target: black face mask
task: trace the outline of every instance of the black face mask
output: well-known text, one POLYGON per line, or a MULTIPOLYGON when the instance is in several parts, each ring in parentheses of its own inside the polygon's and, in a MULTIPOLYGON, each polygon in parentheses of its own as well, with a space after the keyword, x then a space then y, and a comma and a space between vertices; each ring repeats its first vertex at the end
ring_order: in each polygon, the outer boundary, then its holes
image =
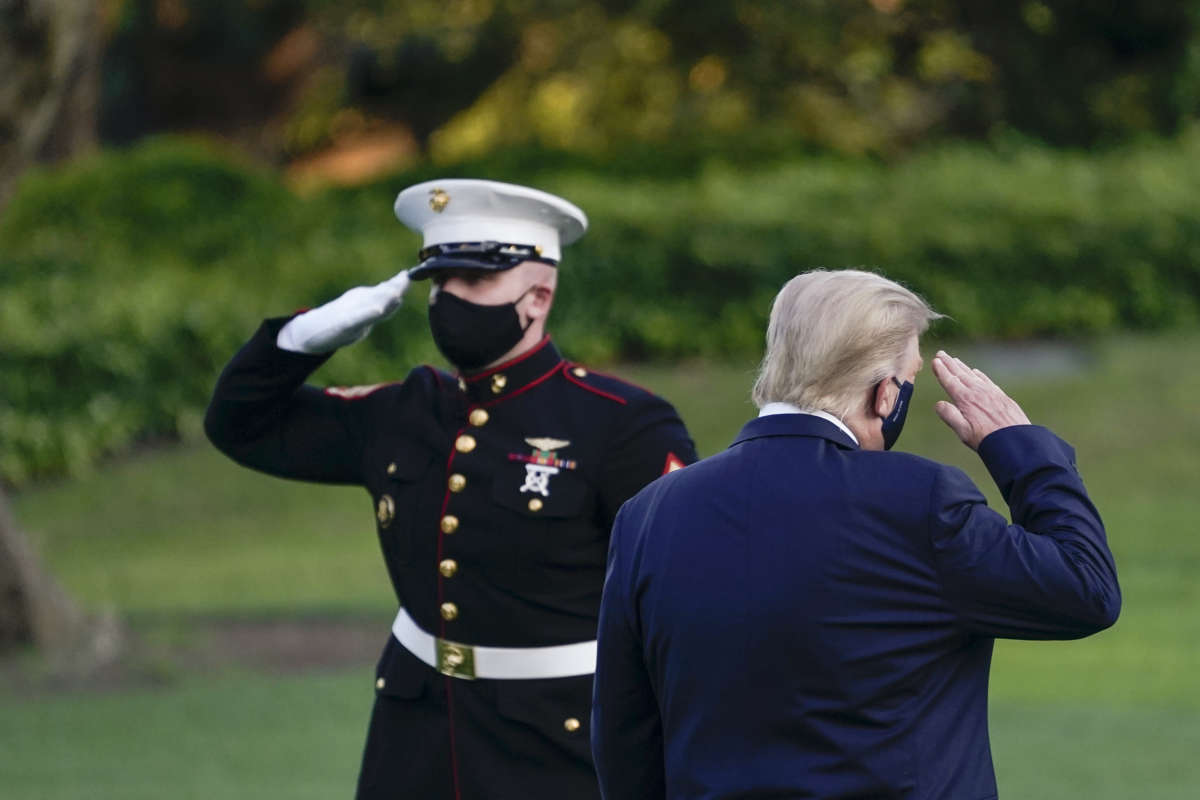
POLYGON ((907 381, 902 384, 894 377, 890 380, 900 388, 899 395, 891 413, 882 420, 882 434, 884 441, 885 450, 890 450, 898 438, 903 428, 910 403, 911 396, 914 390, 914 385, 907 381))
POLYGON ((498 305, 482 305, 470 302, 440 289, 433 303, 429 304, 429 319, 432 336, 440 352, 454 365, 465 371, 477 370, 495 361, 514 347, 521 340, 532 319, 523 328, 515 305, 530 291, 523 292, 515 301, 498 305))

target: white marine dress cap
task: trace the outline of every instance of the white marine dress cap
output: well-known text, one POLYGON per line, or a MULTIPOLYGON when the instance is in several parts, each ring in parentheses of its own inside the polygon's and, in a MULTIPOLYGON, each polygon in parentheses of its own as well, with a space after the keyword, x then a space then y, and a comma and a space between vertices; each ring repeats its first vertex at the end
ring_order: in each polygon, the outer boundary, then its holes
POLYGON ((480 179, 445 179, 425 182, 408 187, 398 194, 394 206, 396 217, 409 228, 422 234, 423 242, 419 265, 408 271, 412 279, 428 278, 435 270, 451 268, 491 270, 506 270, 528 259, 557 264, 561 258, 561 247, 578 240, 587 229, 587 218, 583 211, 563 198, 524 186, 480 179))

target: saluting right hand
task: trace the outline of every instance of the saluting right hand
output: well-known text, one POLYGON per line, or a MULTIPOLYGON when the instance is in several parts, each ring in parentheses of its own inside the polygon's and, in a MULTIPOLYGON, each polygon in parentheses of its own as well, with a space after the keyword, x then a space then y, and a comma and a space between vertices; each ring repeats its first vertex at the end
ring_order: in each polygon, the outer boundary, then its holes
POLYGON ((982 371, 971 368, 960 360, 939 350, 932 362, 932 368, 935 376, 949 397, 950 401, 939 401, 935 406, 936 413, 959 437, 971 449, 976 450, 983 439, 991 433, 1002 428, 1017 425, 1029 425, 1030 421, 1018 404, 1013 400, 982 371))
POLYGON ((334 300, 299 315, 288 322, 278 333, 276 345, 283 350, 308 354, 323 354, 358 341, 368 335, 374 324, 390 315, 399 307, 410 280, 406 269, 388 280, 373 286, 352 288, 334 300))

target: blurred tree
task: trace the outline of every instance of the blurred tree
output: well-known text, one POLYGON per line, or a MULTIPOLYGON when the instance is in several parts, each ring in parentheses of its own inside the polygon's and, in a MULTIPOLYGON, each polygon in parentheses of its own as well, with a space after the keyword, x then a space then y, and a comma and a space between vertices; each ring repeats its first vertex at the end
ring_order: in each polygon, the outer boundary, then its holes
POLYGON ((959 6, 958 22, 983 54, 1002 67, 988 85, 959 105, 954 130, 982 132, 1001 123, 1058 145, 1086 145, 1142 132, 1170 132, 1197 109, 1196 101, 1179 103, 1182 80, 1196 81, 1195 60, 1200 51, 1200 32, 1195 25, 1200 3, 1171 0, 1143 0, 1137 3, 1098 3, 1085 0, 1029 0, 1013 3, 964 3, 959 6), (1194 63, 1190 76, 1184 68, 1190 52, 1194 63))
POLYGON ((104 0, 107 43, 104 59, 100 131, 106 142, 125 143, 164 130, 209 130, 236 141, 250 151, 269 157, 277 156, 281 147, 281 116, 290 113, 297 94, 322 66, 315 35, 305 24, 302 4, 275 0, 104 0))
POLYGON ((1150 0, 1134 5, 1066 0, 1030 0, 1009 4, 962 3, 950 0, 722 0, 369 0, 349 4, 333 0, 105 0, 112 36, 106 55, 104 133, 109 140, 127 140, 151 131, 202 128, 222 132, 264 153, 293 158, 381 131, 439 159, 452 160, 522 143, 602 154, 620 143, 717 142, 731 146, 810 147, 888 156, 935 137, 985 137, 1008 128, 1056 144, 1085 145, 1144 132, 1170 133, 1200 105, 1200 1, 1150 0))
MULTIPOLYGON (((0 208, 4 205, 19 175, 34 162, 56 160, 76 153, 94 144, 99 46, 96 5, 78 0, 9 0, 0 4, 0 73, 6 77, 0 85, 0 208)), ((68 596, 39 565, 28 543, 11 519, 4 496, 0 492, 0 654, 24 644, 55 648, 70 647, 90 636, 88 623, 68 596)))
POLYGON ((97 616, 85 614, 43 567, 11 516, 4 493, 0 490, 0 658, 33 647, 40 651, 52 673, 57 678, 84 679, 116 660, 125 649, 126 632, 114 613, 105 613, 97 616))
POLYGON ((4 206, 19 175, 32 163, 59 160, 84 150, 95 144, 100 52, 100 39, 96 4, 87 0, 6 0, 0 3, 0 82, 0 209, 4 206))
POLYGON ((8 510, 6 498, 0 491, 0 655, 19 646, 32 645, 67 636, 79 625, 80 615, 73 603, 52 583, 38 564, 24 536, 20 534, 8 510))
MULTIPOLYGON (((675 0, 595 0, 567 3, 556 0, 380 0, 345 11, 340 4, 310 0, 311 12, 325 21, 326 32, 391 65, 393 90, 376 82, 368 111, 411 121, 419 114, 433 156, 449 160, 480 154, 496 147, 528 143, 573 150, 599 151, 629 140, 649 141, 770 139, 786 147, 808 144, 851 153, 889 153, 943 129, 960 99, 994 78, 995 67, 954 24, 953 4, 936 0, 849 2, 842 0, 736 0, 699 4, 675 0), (439 94, 438 103, 413 103, 413 86, 439 94), (420 41, 421 57, 405 58, 420 41)), ((350 71, 349 103, 359 94, 360 72, 350 71)))

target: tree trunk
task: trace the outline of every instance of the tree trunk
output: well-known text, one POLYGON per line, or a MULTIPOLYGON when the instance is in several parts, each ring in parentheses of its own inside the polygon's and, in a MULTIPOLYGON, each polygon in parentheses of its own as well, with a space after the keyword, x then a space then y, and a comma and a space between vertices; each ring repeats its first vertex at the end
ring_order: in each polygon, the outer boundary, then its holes
POLYGON ((115 614, 85 615, 63 589, 45 570, 11 515, 4 495, 0 490, 0 660, 13 653, 35 649, 42 655, 50 677, 74 682, 88 679, 103 668, 115 662, 126 650, 127 636, 115 614))
POLYGON ((5 497, 0 492, 0 654, 31 645, 53 649, 71 646, 79 637, 85 625, 84 617, 60 586, 45 572, 23 534, 18 529, 9 511, 5 497))
MULTIPOLYGON (((95 145, 98 97, 101 30, 96 0, 0 0, 0 212, 11 194, 21 173, 34 163, 53 161, 72 156, 95 145)), ((82 674, 114 659, 121 649, 120 630, 114 617, 87 618, 59 585, 47 574, 9 512, 6 499, 0 490, 0 655, 32 646, 51 655, 55 671, 82 674)))
POLYGON ((0 210, 5 206, 21 173, 34 163, 56 161, 76 154, 95 145, 102 35, 97 4, 92 0, 0 0, 0 195, 0 210))

